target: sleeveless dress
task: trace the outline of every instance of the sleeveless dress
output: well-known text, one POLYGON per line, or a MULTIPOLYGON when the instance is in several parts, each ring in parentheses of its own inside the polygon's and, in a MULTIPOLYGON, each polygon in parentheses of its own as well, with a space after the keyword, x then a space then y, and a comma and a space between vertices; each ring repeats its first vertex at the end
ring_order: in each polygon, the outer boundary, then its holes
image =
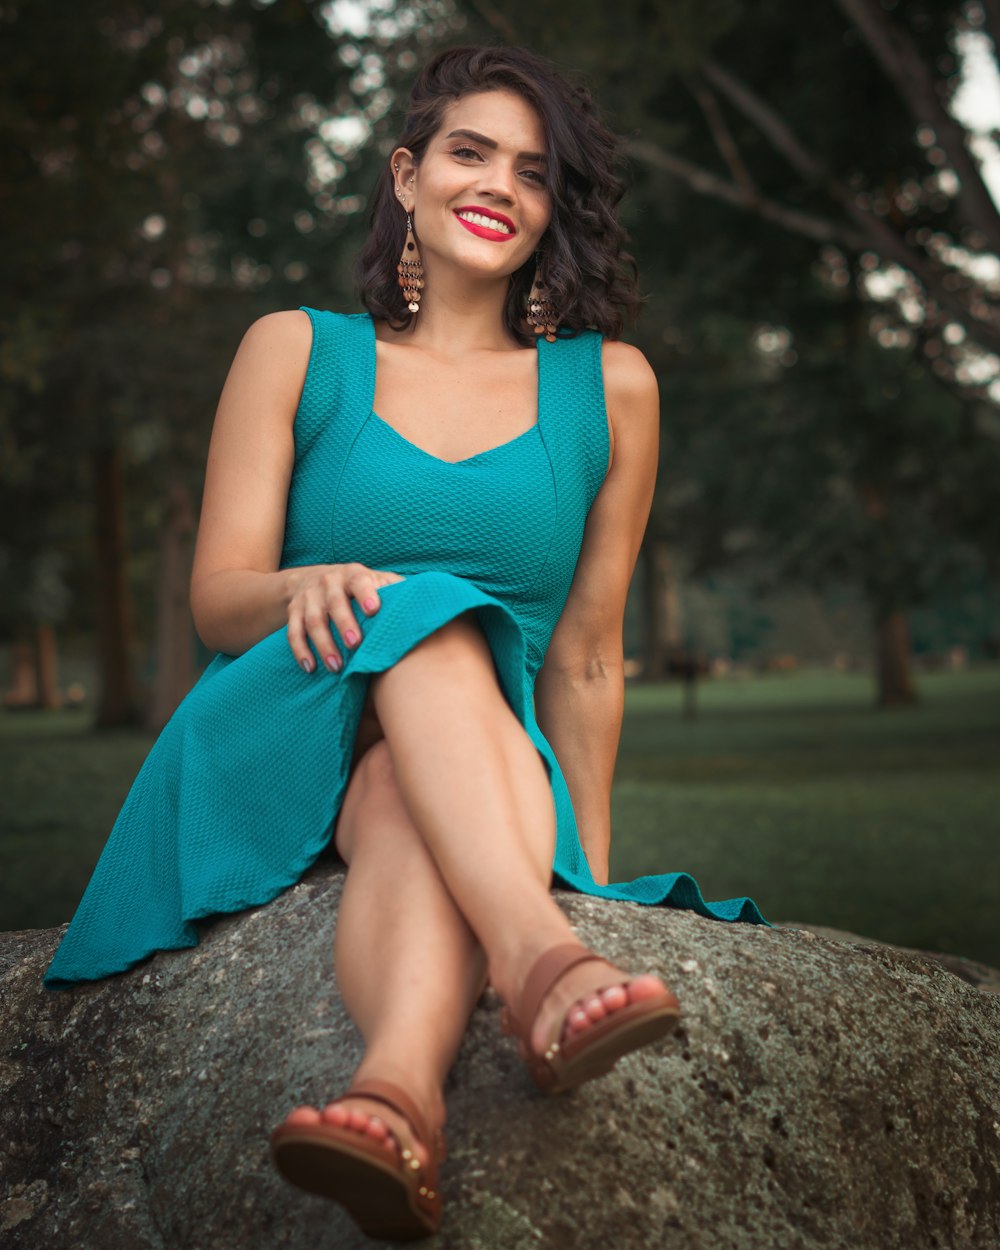
POLYGON ((457 462, 443 461, 405 439, 374 412, 376 342, 372 318, 304 308, 314 327, 311 354, 294 425, 295 461, 289 492, 282 567, 352 561, 402 574, 405 579, 380 588, 381 607, 370 618, 351 600, 363 640, 352 650, 342 646, 342 672, 302 672, 281 628, 239 656, 216 655, 162 731, 131 788, 84 896, 45 976, 45 985, 56 989, 127 969, 155 951, 196 945, 196 920, 266 903, 301 877, 329 843, 346 786, 355 738, 371 675, 391 667, 423 638, 471 608, 492 652, 502 691, 546 764, 558 819, 554 871, 558 883, 595 896, 692 909, 705 917, 768 924, 747 897, 707 904, 691 876, 675 872, 607 886, 595 884, 580 844, 569 793, 554 753, 534 721, 533 684, 569 592, 587 514, 606 473, 609 445, 601 366, 601 336, 593 332, 538 343, 538 419, 529 430, 501 445, 457 462))

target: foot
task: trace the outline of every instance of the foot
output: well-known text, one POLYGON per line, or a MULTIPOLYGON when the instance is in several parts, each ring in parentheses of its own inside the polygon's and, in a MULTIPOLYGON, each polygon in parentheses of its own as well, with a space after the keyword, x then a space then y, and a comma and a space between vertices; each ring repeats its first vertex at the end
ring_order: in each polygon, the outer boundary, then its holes
MULTIPOLYGON (((555 984, 543 1000, 531 1030, 531 1043, 535 1054, 540 1055, 556 1040, 562 1045, 571 1037, 579 1036, 594 1025, 628 1004, 647 1000, 672 998, 671 993, 658 977, 648 974, 632 977, 609 962, 601 960, 582 963, 568 970, 555 984)), ((519 1051, 523 1054, 523 1046, 519 1044, 519 1051)))
POLYGON ((438 1130, 427 1123, 422 1108, 404 1085, 371 1076, 360 1079, 356 1074, 350 1097, 319 1109, 299 1106, 271 1133, 271 1156, 279 1173, 293 1185, 341 1204, 365 1234, 378 1240, 412 1240, 436 1233, 441 1217, 441 1198, 437 1177, 437 1163, 443 1156, 443 1140, 438 1130))
MULTIPOLYGON (((425 1143, 418 1138, 406 1118, 383 1103, 361 1094, 327 1105, 321 1109, 301 1106, 290 1113, 285 1122, 291 1125, 310 1125, 324 1123, 348 1128, 382 1147, 389 1158, 397 1154, 406 1159, 411 1152, 423 1168, 431 1162, 431 1143, 425 1143)), ((427 1118, 431 1124, 442 1124, 443 1114, 437 1119, 427 1118)))

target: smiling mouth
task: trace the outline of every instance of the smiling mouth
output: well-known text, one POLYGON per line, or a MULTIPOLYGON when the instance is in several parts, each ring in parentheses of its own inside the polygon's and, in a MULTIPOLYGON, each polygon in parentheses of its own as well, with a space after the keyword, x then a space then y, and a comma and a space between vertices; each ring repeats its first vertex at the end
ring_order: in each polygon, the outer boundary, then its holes
POLYGON ((503 217, 499 217, 472 209, 464 209, 455 210, 455 215, 462 224, 472 232, 483 237, 499 241, 513 238, 517 232, 512 222, 503 217))

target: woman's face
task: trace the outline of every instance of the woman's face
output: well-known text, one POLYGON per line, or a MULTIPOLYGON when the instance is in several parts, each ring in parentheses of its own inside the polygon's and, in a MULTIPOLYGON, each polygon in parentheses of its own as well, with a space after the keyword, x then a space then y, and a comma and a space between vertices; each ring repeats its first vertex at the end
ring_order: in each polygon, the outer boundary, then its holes
POLYGON ((552 205, 547 185, 544 134, 540 118, 531 106, 516 93, 501 90, 471 94, 452 102, 418 166, 407 149, 399 148, 392 156, 401 207, 411 212, 425 268, 443 260, 456 264, 483 278, 509 276, 532 257, 549 223, 552 205))

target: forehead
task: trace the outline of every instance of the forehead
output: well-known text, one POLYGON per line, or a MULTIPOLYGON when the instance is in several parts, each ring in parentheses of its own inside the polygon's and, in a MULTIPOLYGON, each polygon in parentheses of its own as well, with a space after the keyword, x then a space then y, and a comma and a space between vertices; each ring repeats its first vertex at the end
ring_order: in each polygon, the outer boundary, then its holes
POLYGON ((545 133, 540 116, 526 100, 515 92, 506 89, 469 94, 451 102, 444 111, 438 135, 442 138, 457 129, 474 131, 497 142, 501 147, 519 151, 545 152, 545 133))

